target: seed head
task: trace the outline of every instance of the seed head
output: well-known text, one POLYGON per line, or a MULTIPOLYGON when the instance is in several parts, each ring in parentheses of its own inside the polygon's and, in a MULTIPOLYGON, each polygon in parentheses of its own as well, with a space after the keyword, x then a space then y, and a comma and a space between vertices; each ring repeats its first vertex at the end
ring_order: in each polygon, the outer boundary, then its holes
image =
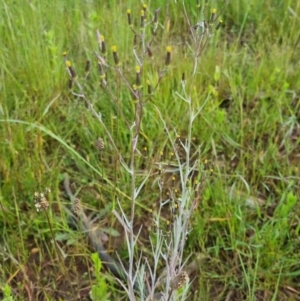
POLYGON ((145 26, 145 11, 143 10, 141 10, 141 19, 140 28, 143 30, 145 26))
POLYGON ((105 39, 103 35, 100 36, 101 46, 101 52, 105 57, 106 53, 106 46, 105 39))
POLYGON ((102 64, 99 60, 98 62, 98 66, 99 74, 101 80, 104 80, 106 75, 105 76, 105 72, 102 64))
POLYGON ((90 69, 90 60, 88 60, 86 61, 85 72, 88 73, 90 69))
POLYGON ((149 46, 147 44, 147 52, 150 58, 153 58, 153 53, 149 46))
POLYGON ((214 9, 212 9, 211 18, 210 19, 210 23, 213 23, 215 19, 215 16, 217 11, 214 7, 214 9))
POLYGON ((186 83, 186 79, 185 72, 183 72, 182 75, 182 79, 181 80, 182 84, 185 84, 186 83))
POLYGON ((82 209, 80 199, 76 198, 75 197, 73 204, 73 211, 76 216, 79 216, 82 209))
POLYGON ((49 207, 49 203, 45 196, 46 193, 50 193, 50 189, 48 188, 47 188, 41 193, 35 192, 34 195, 34 199, 35 205, 37 212, 44 211, 42 210, 47 210, 49 207))
POLYGON ((153 94, 152 93, 152 88, 151 83, 148 79, 147 81, 147 90, 149 95, 153 94))
POLYGON ((133 46, 135 50, 137 46, 137 39, 138 37, 135 33, 133 41, 133 46))
POLYGON ((112 46, 112 48, 111 48, 113 52, 113 56, 115 65, 118 66, 120 65, 120 61, 117 53, 117 46, 112 46))
POLYGON ((171 46, 167 46, 166 49, 167 53, 165 63, 166 66, 169 66, 171 62, 171 54, 172 48, 171 46))
POLYGON ((182 271, 175 277, 171 280, 170 287, 171 291, 177 290, 181 288, 186 284, 189 282, 189 277, 187 273, 188 272, 182 271))
POLYGON ((132 92, 133 100, 134 102, 138 102, 139 98, 138 88, 136 84, 133 84, 132 86, 132 90, 133 94, 132 92))
POLYGON ((69 90, 72 90, 73 82, 73 81, 74 80, 70 79, 69 78, 68 85, 69 90))
POLYGON ((140 66, 136 66, 135 68, 136 72, 136 86, 138 89, 141 88, 142 84, 141 83, 141 70, 140 66))
POLYGON ((95 144, 96 148, 101 151, 102 150, 106 147, 105 146, 104 142, 102 138, 98 138, 95 144))
POLYGON ((76 73, 73 67, 72 66, 71 62, 68 60, 67 59, 65 63, 67 68, 67 69, 71 78, 75 78, 76 77, 76 73))
POLYGON ((219 20, 219 22, 216 27, 216 31, 217 30, 222 26, 223 22, 222 20, 219 20))
POLYGON ((134 25, 132 23, 131 13, 131 10, 129 9, 127 9, 127 13, 128 25, 130 26, 134 25))

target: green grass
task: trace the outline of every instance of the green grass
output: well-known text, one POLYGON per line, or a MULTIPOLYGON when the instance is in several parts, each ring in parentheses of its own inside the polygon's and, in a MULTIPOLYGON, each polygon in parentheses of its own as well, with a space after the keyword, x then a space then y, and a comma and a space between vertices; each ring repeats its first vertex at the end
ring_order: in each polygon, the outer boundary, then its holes
MULTIPOLYGON (((195 274, 196 278, 191 287, 196 292, 188 300, 224 300, 229 296, 233 300, 297 300, 299 293, 299 247, 300 145, 299 59, 300 43, 300 5, 291 0, 284 1, 232 0, 221 15, 225 25, 212 38, 201 56, 196 75, 192 79, 193 59, 189 50, 183 53, 182 39, 188 39, 188 30, 177 3, 156 0, 147 2, 150 12, 161 6, 159 29, 152 47, 155 64, 146 59, 143 76, 143 86, 149 79, 153 84, 158 78, 156 70, 164 65, 166 45, 172 45, 172 64, 152 98, 145 106, 138 146, 141 150, 146 147, 145 156, 136 156, 138 174, 153 172, 137 200, 136 217, 139 225, 145 221, 145 214, 158 203, 159 197, 154 171, 156 162, 173 163, 171 144, 155 107, 159 109, 170 132, 176 131, 184 139, 187 135, 188 110, 186 104, 175 94, 182 92, 180 80, 184 71, 192 100, 192 107, 196 110, 211 96, 192 127, 193 149, 200 148, 202 163, 206 159, 214 170, 202 191, 198 207, 192 218, 192 229, 187 242, 187 254, 202 255, 203 259, 195 274), (253 205, 257 198, 263 204, 253 205)), ((58 296, 74 299, 80 288, 90 285, 94 280, 89 268, 93 265, 88 247, 83 237, 68 229, 62 207, 67 202, 61 183, 65 172, 69 173, 83 202, 90 208, 109 210, 104 223, 107 228, 121 229, 111 209, 118 209, 115 201, 120 200, 125 212, 130 213, 131 179, 119 161, 117 152, 110 142, 102 126, 86 107, 82 100, 71 95, 68 89, 68 78, 62 54, 65 50, 80 78, 84 77, 85 61, 90 58, 93 67, 86 86, 86 93, 97 111, 101 112, 103 120, 127 164, 130 158, 130 132, 111 98, 100 86, 94 51, 99 49, 94 31, 98 30, 105 36, 108 52, 108 61, 112 65, 111 45, 117 45, 123 70, 131 84, 135 78, 135 64, 132 52, 133 35, 127 24, 126 8, 130 8, 135 21, 139 24, 141 1, 131 0, 125 5, 116 0, 103 5, 101 1, 29 1, 22 3, 0 0, 0 34, 2 42, 0 52, 0 229, 3 234, 0 240, 0 289, 8 291, 6 283, 12 288, 14 300, 29 300, 29 294, 35 300, 57 300, 58 296), (33 200, 35 191, 43 191, 45 187, 51 187, 49 216, 55 235, 66 233, 68 239, 74 242, 69 246, 63 241, 58 244, 69 257, 63 265, 52 240, 51 231, 43 213, 36 213, 33 200), (67 272, 66 284, 76 280, 80 284, 70 291, 71 297, 64 295, 59 284, 67 272), (105 140, 106 148, 101 154, 94 145, 99 136, 105 140)), ((107 79, 117 97, 123 114, 131 124, 134 119, 134 103, 128 90, 111 71, 107 79)), ((112 294, 106 298, 112 300, 123 294, 107 275, 107 287, 99 290, 112 294)), ((193 4, 185 4, 193 24, 198 22, 201 14, 193 4)), ((207 17, 214 6, 221 10, 224 1, 208 1, 208 9, 203 13, 207 17)), ((166 174, 166 185, 172 185, 171 174, 166 174)), ((138 175, 136 180, 138 184, 144 179, 138 175)))

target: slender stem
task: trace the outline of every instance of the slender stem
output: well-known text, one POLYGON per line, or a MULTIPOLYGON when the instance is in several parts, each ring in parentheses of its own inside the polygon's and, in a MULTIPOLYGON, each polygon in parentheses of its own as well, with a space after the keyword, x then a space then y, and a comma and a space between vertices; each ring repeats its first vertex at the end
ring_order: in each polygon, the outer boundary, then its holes
POLYGON ((45 211, 46 216, 49 227, 54 244, 57 255, 61 261, 61 264, 63 268, 65 276, 67 277, 69 282, 71 286, 72 291, 74 294, 74 291, 71 280, 65 265, 64 260, 56 242, 54 234, 48 213, 49 212, 45 211))
POLYGON ((172 296, 173 291, 172 290, 169 294, 167 301, 171 301, 170 300, 172 296))
POLYGON ((132 137, 131 148, 130 166, 131 174, 131 187, 132 193, 131 208, 130 229, 129 237, 130 241, 129 271, 129 279, 130 283, 129 288, 132 298, 132 300, 135 300, 133 289, 133 285, 132 281, 133 277, 133 269, 134 249, 134 238, 133 227, 134 223, 135 207, 135 148, 137 137, 136 138, 134 134, 134 137, 132 137))

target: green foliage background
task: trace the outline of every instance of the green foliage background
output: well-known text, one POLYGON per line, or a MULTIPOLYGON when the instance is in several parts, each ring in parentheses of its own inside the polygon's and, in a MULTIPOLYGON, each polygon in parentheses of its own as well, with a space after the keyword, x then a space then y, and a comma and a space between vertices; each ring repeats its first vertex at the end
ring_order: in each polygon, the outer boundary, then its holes
MULTIPOLYGON (((266 300, 291 300, 286 288, 299 289, 299 216, 300 174, 299 144, 300 140, 299 101, 300 4, 291 0, 281 1, 231 0, 221 15, 224 25, 211 39, 200 60, 198 70, 193 83, 193 106, 199 107, 210 93, 210 99, 193 130, 196 143, 201 146, 202 159, 208 159, 215 169, 215 175, 203 193, 203 199, 194 217, 193 229, 188 244, 190 252, 201 252, 208 258, 199 269, 202 276, 197 280, 198 290, 194 300, 209 300, 212 292, 211 286, 218 284, 219 290, 215 290, 215 300, 222 300, 226 291, 234 291, 237 300, 255 300, 260 292, 265 292, 266 300), (264 205, 249 209, 244 203, 250 197, 263 199, 264 205)), ((86 86, 87 94, 109 128, 121 153, 128 159, 130 135, 109 97, 100 87, 94 51, 98 46, 94 31, 98 30, 105 36, 111 64, 110 46, 117 45, 124 72, 132 81, 135 65, 132 50, 133 35, 127 24, 126 10, 130 8, 137 24, 142 4, 138 0, 123 1, 61 0, 45 1, 0 1, 0 38, 0 221, 2 253, 0 285, 8 284, 22 288, 22 282, 13 276, 20 266, 26 266, 33 248, 41 248, 40 257, 55 257, 49 229, 43 217, 34 211, 33 193, 51 187, 52 220, 55 233, 67 231, 61 208, 64 198, 61 185, 63 173, 67 171, 80 187, 94 187, 98 194, 85 192, 85 202, 99 209, 107 208, 109 225, 113 228, 117 225, 110 211, 119 197, 126 211, 130 207, 128 196, 130 192, 129 177, 122 167, 101 126, 80 100, 70 95, 67 85, 68 79, 62 54, 66 51, 78 73, 83 75, 86 58, 92 61, 92 71, 86 86), (100 155, 93 145, 99 136, 106 142, 106 151, 100 155)), ((188 40, 188 30, 180 9, 181 1, 146 1, 150 12, 161 6, 159 30, 153 48, 156 65, 146 61, 143 81, 156 82, 158 66, 164 63, 166 45, 172 45, 172 65, 151 101, 146 105, 139 144, 140 149, 147 148, 147 159, 138 158, 140 170, 148 170, 159 159, 161 150, 167 155, 171 149, 162 125, 151 103, 159 107, 168 126, 184 136, 186 128, 185 105, 174 95, 180 88, 181 73, 185 72, 188 81, 194 65, 190 50, 184 51, 183 41, 188 40)), ((124 114, 129 120, 133 120, 134 106, 128 92, 112 75, 108 79, 117 95, 124 114)), ((150 182, 139 201, 140 215, 158 198, 150 182)), ((196 23, 200 15, 196 8, 196 1, 185 1, 191 22, 196 23)), ((208 1, 205 17, 209 17, 212 8, 222 9, 224 1, 208 1)), ((82 245, 76 245, 77 252, 87 252, 82 245)), ((36 266, 36 274, 40 273, 42 266, 36 266)))

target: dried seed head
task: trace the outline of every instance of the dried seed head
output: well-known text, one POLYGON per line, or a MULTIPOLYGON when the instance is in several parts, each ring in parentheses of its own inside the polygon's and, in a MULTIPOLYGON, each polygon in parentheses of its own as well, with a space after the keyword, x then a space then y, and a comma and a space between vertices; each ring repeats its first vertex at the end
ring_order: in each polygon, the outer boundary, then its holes
POLYGON ((212 9, 211 18, 210 19, 210 23, 213 23, 215 19, 215 16, 217 11, 214 7, 214 9, 212 9))
POLYGON ((139 90, 140 89, 142 85, 141 82, 141 70, 140 66, 136 66, 135 68, 136 72, 136 86, 139 90))
POLYGON ((67 68, 67 69, 71 78, 75 78, 76 77, 76 73, 73 67, 72 66, 71 62, 68 60, 67 59, 65 63, 67 68))
MULTIPOLYGON (((64 54, 63 55, 65 64, 66 64, 67 60, 68 62, 68 56, 66 51, 62 53, 64 54)), ((66 66, 67 66, 68 65, 66 65, 66 66)))
POLYGON ((49 207, 49 203, 45 196, 45 193, 49 193, 50 191, 49 187, 48 189, 47 187, 43 193, 34 192, 34 199, 35 205, 37 212, 44 211, 42 210, 47 210, 49 207))
POLYGON ((147 52, 150 58, 153 58, 153 53, 149 46, 147 44, 147 52))
POLYGON ((90 60, 88 60, 86 61, 85 72, 88 73, 90 69, 90 60))
POLYGON ((145 11, 143 10, 141 10, 141 20, 140 27, 143 31, 144 30, 145 24, 145 11))
POLYGON ((111 48, 113 52, 113 56, 115 65, 118 66, 120 65, 120 61, 117 53, 117 46, 112 46, 112 48, 111 48))
POLYGON ((167 46, 166 49, 167 53, 165 63, 166 66, 169 66, 171 62, 171 54, 172 48, 171 46, 167 46))
POLYGON ((98 62, 98 66, 99 74, 101 80, 105 79, 105 72, 102 64, 99 60, 98 62))
POLYGON ((222 20, 219 20, 219 22, 216 27, 216 31, 217 30, 222 26, 223 22, 222 20))
POLYGON ((170 287, 171 291, 177 290, 184 286, 185 285, 189 282, 189 277, 187 273, 188 272, 182 271, 175 277, 171 280, 170 287))
POLYGON ((131 10, 129 9, 127 9, 127 13, 128 25, 130 26, 134 25, 132 23, 131 13, 131 10))
POLYGON ((144 12, 144 21, 146 21, 147 15, 147 5, 145 4, 143 4, 142 9, 144 12))
POLYGON ((73 83, 73 79, 69 79, 68 84, 69 91, 70 90, 72 90, 73 83))
POLYGON ((138 88, 136 84, 133 84, 132 86, 133 94, 132 92, 133 96, 132 94, 133 98, 133 101, 136 102, 140 99, 139 98, 138 88))
POLYGON ((133 41, 133 46, 135 50, 137 46, 137 39, 138 37, 135 33, 133 41))
POLYGON ((104 142, 102 138, 98 138, 95 144, 96 148, 100 151, 104 149, 105 147, 105 146, 104 142))
POLYGON ((101 46, 101 53, 105 56, 107 51, 106 50, 106 46, 105 39, 103 35, 100 36, 101 46))
POLYGON ((152 88, 151 83, 148 79, 147 81, 147 90, 149 95, 153 94, 152 93, 152 88))
POLYGON ((75 215, 78 216, 79 216, 82 209, 80 199, 76 198, 75 197, 73 204, 73 208, 72 208, 75 215))
POLYGON ((185 72, 182 73, 182 74, 181 82, 184 86, 186 82, 185 72))
POLYGON ((209 168, 208 161, 206 158, 204 161, 204 170, 207 170, 209 168))

